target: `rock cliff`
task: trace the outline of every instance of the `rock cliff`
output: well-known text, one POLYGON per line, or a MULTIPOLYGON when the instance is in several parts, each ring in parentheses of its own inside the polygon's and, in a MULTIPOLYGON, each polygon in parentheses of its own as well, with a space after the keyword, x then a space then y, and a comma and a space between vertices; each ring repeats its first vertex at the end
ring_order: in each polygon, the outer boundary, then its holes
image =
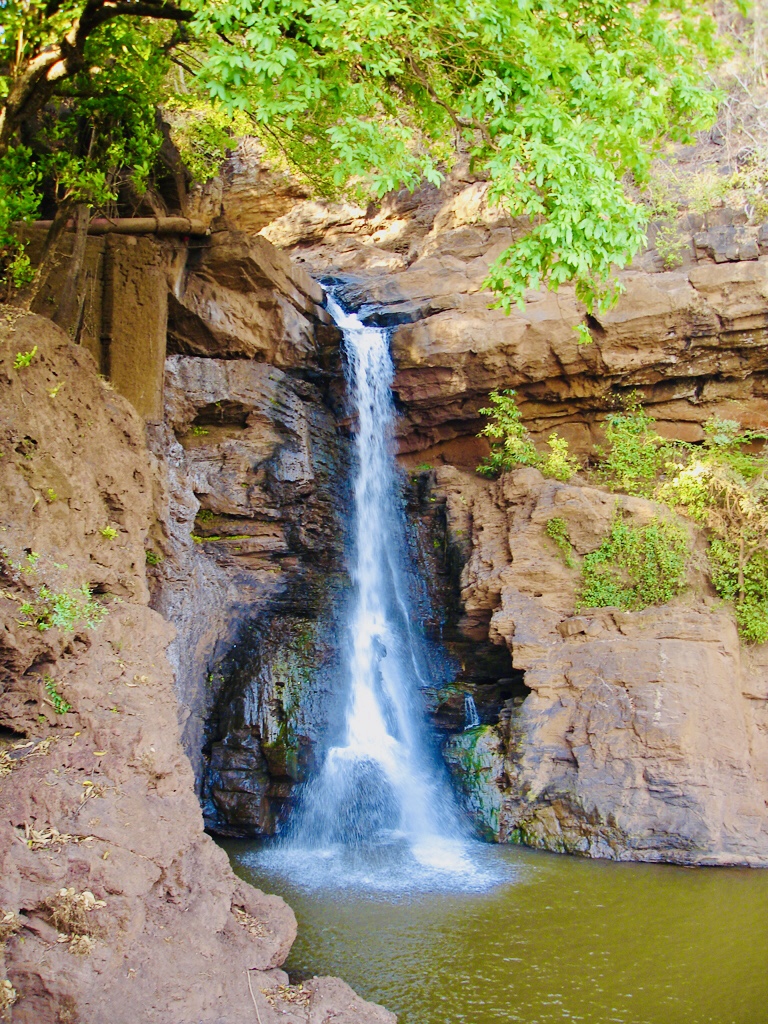
POLYGON ((536 469, 519 469, 492 483, 446 465, 436 470, 433 495, 446 504, 448 541, 459 548, 465 560, 460 582, 464 618, 459 628, 471 634, 483 622, 493 643, 506 646, 531 693, 506 701, 497 721, 453 735, 446 744, 446 758, 471 810, 489 836, 542 848, 622 860, 768 865, 768 651, 741 647, 731 614, 710 594, 695 567, 686 592, 669 604, 636 612, 602 609, 573 614, 579 572, 564 563, 562 553, 545 532, 546 522, 556 515, 566 523, 576 556, 594 550, 607 533, 617 505, 630 522, 644 524, 663 511, 646 500, 611 494, 588 485, 545 480, 536 469))

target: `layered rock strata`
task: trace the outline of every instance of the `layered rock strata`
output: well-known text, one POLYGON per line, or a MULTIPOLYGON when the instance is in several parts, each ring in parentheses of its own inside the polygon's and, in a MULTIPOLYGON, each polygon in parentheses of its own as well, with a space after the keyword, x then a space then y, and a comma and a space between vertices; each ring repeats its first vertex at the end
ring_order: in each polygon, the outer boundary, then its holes
POLYGON ((154 604, 180 631, 169 652, 178 670, 178 691, 184 714, 184 742, 197 769, 209 826, 236 834, 273 833, 295 785, 315 763, 316 748, 338 699, 338 646, 333 637, 337 614, 348 587, 344 558, 348 447, 317 387, 268 364, 244 360, 219 360, 175 355, 168 358, 166 372, 166 424, 155 446, 168 470, 169 496, 162 561, 154 568, 154 604))
POLYGON ((233 875, 224 853, 205 835, 190 764, 180 745, 172 671, 165 654, 174 628, 148 605, 145 550, 153 551, 159 467, 146 448, 143 423, 127 402, 98 379, 92 357, 44 319, 11 315, 2 326, 0 358, 0 477, 2 542, 0 612, 0 980, 10 979, 2 992, 17 1023, 158 1021, 167 1024, 262 1021, 394 1022, 388 1011, 364 1003, 336 979, 316 979, 296 991, 280 969, 295 935, 295 917, 283 901, 245 885, 233 875), (17 365, 23 352, 34 353, 27 365, 17 365))
POLYGON ((344 558, 348 455, 346 434, 339 426, 344 403, 338 335, 322 305, 323 289, 265 239, 221 230, 201 249, 190 253, 184 274, 169 294, 168 355, 165 366, 163 425, 151 428, 152 444, 165 472, 166 491, 160 502, 152 603, 179 631, 168 652, 177 672, 185 748, 193 761, 209 827, 232 835, 272 834, 289 809, 295 785, 311 770, 338 700, 338 646, 332 634, 348 587, 344 558))
MULTIPOLYGON (((768 371, 766 337, 768 298, 768 225, 748 224, 744 212, 721 207, 701 215, 689 213, 680 221, 681 267, 668 271, 653 246, 657 224, 649 230, 650 247, 619 278, 625 291, 615 309, 589 318, 571 290, 528 292, 524 309, 513 308, 509 315, 491 307, 493 298, 484 286, 491 262, 527 228, 488 203, 488 186, 459 165, 439 189, 427 185, 418 192, 388 196, 377 212, 302 201, 261 229, 261 235, 290 252, 294 262, 317 276, 331 275, 344 283, 340 296, 368 313, 372 323, 393 325, 392 348, 397 370, 394 387, 401 410, 400 451, 413 454, 412 464, 429 458, 471 464, 481 449, 474 438, 483 420, 477 415, 491 389, 516 388, 525 423, 538 438, 558 429, 578 452, 587 455, 601 438, 601 421, 623 395, 637 388, 658 419, 660 432, 690 440, 702 439, 702 423, 713 414, 732 419, 736 402, 741 420, 752 427, 768 420, 768 371), (580 346, 574 326, 587 322, 593 344, 580 346)), ((241 193, 228 209, 229 223, 248 216, 248 200, 241 193)))

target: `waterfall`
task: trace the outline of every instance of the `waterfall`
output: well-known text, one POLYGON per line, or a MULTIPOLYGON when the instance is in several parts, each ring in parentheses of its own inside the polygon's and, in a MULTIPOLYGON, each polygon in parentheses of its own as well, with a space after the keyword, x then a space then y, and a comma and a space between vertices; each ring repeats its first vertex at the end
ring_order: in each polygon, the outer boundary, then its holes
POLYGON ((356 420, 351 569, 354 591, 347 622, 346 680, 349 690, 343 731, 337 745, 330 747, 318 775, 307 785, 280 850, 283 868, 301 859, 303 881, 357 883, 380 888, 434 883, 436 877, 476 875, 471 841, 465 836, 443 765, 432 750, 419 690, 429 683, 427 661, 409 598, 406 570, 405 519, 399 500, 398 474, 393 454, 395 412, 390 389, 394 373, 387 329, 368 327, 329 296, 328 309, 343 333, 349 394, 356 420))
POLYGON ((464 699, 464 710, 465 718, 464 731, 475 728, 481 724, 475 701, 471 694, 465 692, 464 699))

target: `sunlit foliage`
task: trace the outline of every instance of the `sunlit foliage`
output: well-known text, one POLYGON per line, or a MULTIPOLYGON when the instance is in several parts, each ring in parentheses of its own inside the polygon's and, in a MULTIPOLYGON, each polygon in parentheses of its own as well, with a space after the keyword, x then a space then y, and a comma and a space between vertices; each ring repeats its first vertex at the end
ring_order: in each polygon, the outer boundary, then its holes
POLYGON ((505 306, 522 299, 526 288, 575 280, 578 294, 590 309, 613 299, 612 266, 625 264, 642 242, 645 214, 627 195, 621 182, 626 173, 643 182, 654 147, 665 138, 687 139, 714 115, 718 97, 705 86, 704 68, 720 54, 708 5, 687 0, 656 0, 640 4, 607 0, 263 0, 120 0, 28 0, 4 6, 0 45, 0 155, 19 142, 45 110, 42 143, 31 158, 43 175, 54 178, 57 199, 100 204, 114 196, 118 174, 128 169, 139 191, 146 181, 158 143, 154 107, 179 89, 171 64, 186 68, 185 91, 204 96, 228 114, 244 111, 262 140, 324 195, 380 196, 395 188, 439 181, 459 149, 470 152, 475 170, 490 176, 492 198, 522 225, 520 238, 494 263, 488 280, 505 306))

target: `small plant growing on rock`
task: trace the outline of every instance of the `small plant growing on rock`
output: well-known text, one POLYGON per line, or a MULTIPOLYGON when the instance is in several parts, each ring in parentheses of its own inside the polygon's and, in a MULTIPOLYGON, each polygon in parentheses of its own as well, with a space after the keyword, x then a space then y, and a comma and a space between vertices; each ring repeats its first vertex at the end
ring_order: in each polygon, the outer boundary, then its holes
POLYGON ((164 560, 163 556, 153 550, 150 549, 145 552, 146 562, 149 565, 154 567, 160 564, 164 560))
POLYGON ((515 401, 516 392, 510 389, 502 392, 492 391, 489 396, 490 406, 479 410, 480 414, 491 419, 477 435, 490 438, 491 454, 486 457, 478 468, 483 475, 494 476, 516 465, 536 466, 540 458, 526 428, 523 423, 520 411, 515 401))
POLYGON ((576 333, 577 337, 577 345, 584 346, 592 344, 593 340, 588 324, 585 322, 580 322, 579 324, 575 325, 573 329, 576 333))
POLYGON ((522 417, 515 400, 516 391, 510 389, 502 392, 491 392, 489 396, 491 405, 478 411, 491 419, 478 435, 490 438, 491 453, 478 465, 478 473, 492 477, 520 465, 538 468, 544 475, 563 481, 568 480, 579 467, 577 461, 569 453, 567 441, 553 432, 547 442, 549 450, 544 456, 538 452, 528 431, 522 421, 522 417))
POLYGON ((555 544, 561 552, 565 565, 569 568, 575 568, 575 561, 573 555, 573 549, 568 532, 568 528, 565 520, 560 517, 553 517, 546 522, 545 527, 545 533, 555 544))
POLYGON ((655 519, 643 527, 631 525, 619 513, 614 518, 609 534, 596 550, 585 555, 582 564, 582 583, 577 596, 576 609, 614 606, 629 610, 635 610, 668 602, 682 589, 689 556, 687 531, 672 521, 655 519))
POLYGON ((114 540, 118 535, 118 530, 111 526, 110 524, 99 530, 102 537, 109 540, 114 540))
POLYGON ((44 686, 50 700, 51 705, 57 715, 63 715, 70 711, 73 707, 61 696, 56 687, 55 682, 49 674, 44 677, 44 686))
POLYGON ((72 632, 78 623, 82 623, 86 628, 93 629, 100 623, 107 614, 107 610, 94 599, 87 584, 83 584, 79 589, 73 592, 65 590, 57 593, 52 591, 45 585, 41 586, 34 601, 21 603, 20 614, 26 618, 20 625, 33 625, 41 632, 53 627, 58 628, 65 632, 72 632))
POLYGON ((27 367, 30 365, 37 353, 37 346, 35 345, 32 349, 26 352, 21 352, 17 353, 12 367, 17 370, 27 367))
POLYGON ((690 243, 681 234, 675 220, 662 224, 658 229, 655 240, 655 247, 665 269, 670 270, 682 265, 684 261, 684 254, 690 243))
POLYGON ((605 420, 605 433, 608 446, 607 451, 597 450, 602 459, 598 475, 608 485, 625 491, 630 494, 647 496, 651 494, 656 484, 657 478, 670 456, 670 445, 654 431, 655 419, 641 406, 639 393, 634 392, 625 399, 623 411, 610 414, 605 420))

